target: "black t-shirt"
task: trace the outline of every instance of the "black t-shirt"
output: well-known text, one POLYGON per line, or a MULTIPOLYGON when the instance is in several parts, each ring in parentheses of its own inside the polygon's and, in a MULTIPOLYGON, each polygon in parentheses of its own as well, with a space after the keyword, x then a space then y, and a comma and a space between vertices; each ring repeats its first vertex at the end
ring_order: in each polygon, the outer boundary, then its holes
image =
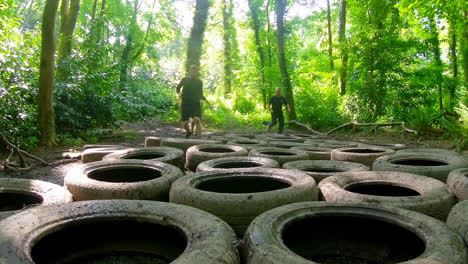
POLYGON ((279 97, 275 95, 276 96, 271 97, 270 102, 269 100, 269 105, 272 105, 272 108, 275 113, 282 113, 282 105, 287 105, 287 101, 285 97, 281 96, 279 97))
POLYGON ((199 79, 193 79, 189 77, 184 77, 181 81, 179 87, 178 85, 177 93, 179 93, 181 88, 182 87, 183 87, 182 96, 182 103, 185 104, 191 104, 198 103, 204 98, 203 93, 203 84, 201 80, 199 79))

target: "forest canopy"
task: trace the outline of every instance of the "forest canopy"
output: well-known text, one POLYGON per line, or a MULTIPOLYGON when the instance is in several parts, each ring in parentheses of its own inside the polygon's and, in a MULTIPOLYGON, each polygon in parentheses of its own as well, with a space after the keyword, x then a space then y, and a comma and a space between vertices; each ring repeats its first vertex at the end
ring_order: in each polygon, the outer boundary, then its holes
POLYGON ((179 103, 175 91, 176 85, 186 73, 189 64, 200 64, 204 92, 213 108, 204 107, 204 125, 227 129, 260 128, 264 120, 268 120, 267 101, 279 86, 293 108, 287 117, 308 125, 317 130, 325 130, 353 120, 365 122, 389 122, 404 121, 409 126, 420 129, 434 127, 442 128, 461 143, 468 138, 468 6, 465 0, 442 1, 438 0, 316 0, 65 0, 3 0, 0 4, 0 129, 14 145, 30 148, 40 143, 50 145, 70 139, 93 140, 103 129, 115 127, 119 120, 136 121, 155 117, 170 122, 180 121, 179 103))

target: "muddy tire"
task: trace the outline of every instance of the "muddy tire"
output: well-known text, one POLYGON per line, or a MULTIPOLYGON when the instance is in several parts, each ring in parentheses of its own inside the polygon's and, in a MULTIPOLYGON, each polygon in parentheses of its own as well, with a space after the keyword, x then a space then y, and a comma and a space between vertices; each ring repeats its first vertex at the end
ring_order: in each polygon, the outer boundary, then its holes
POLYGON ((318 145, 319 147, 332 148, 332 149, 345 148, 359 147, 359 143, 351 141, 347 141, 331 140, 326 140, 319 144, 318 145))
POLYGON ((308 153, 304 151, 295 149, 291 149, 273 148, 268 147, 266 148, 262 148, 254 149, 249 152, 249 156, 254 157, 261 157, 273 159, 279 162, 280 164, 281 165, 287 162, 289 162, 299 160, 307 160, 309 157, 308 153))
POLYGON ((447 186, 443 183, 437 180, 419 175, 400 172, 369 171, 367 172, 347 172, 339 173, 320 182, 319 188, 326 201, 346 201, 360 203, 369 203, 383 205, 393 206, 419 212, 444 221, 449 213, 451 208, 455 205, 456 199, 453 195, 449 193, 447 186))
POLYGON ((237 133, 235 134, 228 134, 226 135, 234 138, 240 138, 255 139, 255 134, 249 133, 237 133))
POLYGON ((107 199, 124 199, 147 200, 154 200, 167 201, 170 187, 175 180, 183 175, 182 171, 176 167, 172 165, 156 161, 146 160, 109 160, 84 164, 73 169, 66 174, 64 184, 73 195, 75 201, 107 199))
POLYGON ((457 197, 460 201, 464 200, 468 200, 468 168, 461 168, 450 172, 447 179, 447 185, 449 189, 450 192, 457 197))
POLYGON ((170 193, 170 202, 182 204, 198 208, 213 214, 219 217, 231 225, 238 235, 242 235, 252 220, 261 213, 271 209, 282 205, 296 202, 317 200, 318 195, 315 181, 306 174, 279 169, 245 169, 226 171, 221 172, 217 171, 192 174, 181 178, 173 183, 170 193))
POLYGON ((283 141, 279 141, 273 140, 268 143, 269 148, 270 147, 288 149, 290 149, 294 147, 302 146, 306 147, 310 147, 313 145, 303 143, 295 142, 283 141))
POLYGON ((38 206, 67 203, 73 201, 71 193, 61 186, 51 183, 43 181, 17 178, 0 178, 0 220, 32 206, 38 206))
POLYGON ((159 147, 161 145, 161 141, 162 139, 158 137, 149 136, 145 138, 145 142, 144 146, 147 147, 159 147))
POLYGON ((302 138, 290 135, 274 134, 258 134, 260 135, 256 135, 256 138, 267 142, 274 141, 283 141, 300 143, 304 143, 304 139, 302 138))
POLYGON ((233 140, 249 140, 249 138, 242 137, 238 137, 231 135, 226 135, 224 136, 212 136, 211 135, 210 140, 215 140, 219 141, 219 143, 225 144, 230 141, 233 140))
POLYGON ((462 155, 448 155, 451 153, 446 151, 432 153, 424 152, 412 152, 408 150, 402 150, 390 155, 384 156, 377 158, 373 164, 372 169, 375 171, 398 171, 418 174, 437 179, 443 182, 446 182, 448 174, 452 171, 459 168, 467 167, 466 161, 462 155))
POLYGON ((393 143, 385 143, 381 142, 383 143, 368 143, 364 145, 367 145, 369 147, 381 147, 389 149, 392 149, 396 151, 402 150, 406 148, 406 146, 405 144, 393 143))
POLYGON ((238 146, 232 145, 210 144, 205 144, 201 145, 196 145, 191 147, 187 150, 186 157, 186 162, 185 167, 191 171, 195 171, 197 167, 201 162, 213 159, 219 158, 230 157, 247 156, 248 152, 245 148, 238 146))
POLYGON ((262 147, 267 147, 268 144, 265 141, 252 139, 232 139, 228 141, 227 140, 227 144, 233 145, 240 146, 244 148, 249 151, 252 149, 262 147))
POLYGON ((96 148, 113 148, 120 147, 124 148, 124 146, 117 145, 103 144, 87 144, 82 147, 82 151, 89 149, 96 148))
POLYGON ((124 263, 128 264, 143 263, 164 263, 183 264, 200 263, 213 264, 217 263, 232 264, 239 264, 239 257, 235 244, 236 238, 232 229, 218 218, 200 210, 181 205, 150 201, 108 200, 104 201, 87 201, 30 209, 4 220, 0 228, 0 263, 18 264, 49 263, 124 263))
POLYGON ((300 264, 323 263, 395 263, 428 264, 467 264, 466 250, 460 237, 443 223, 435 219, 419 213, 399 208, 359 204, 313 202, 305 202, 282 206, 264 213, 258 217, 252 222, 244 236, 243 256, 246 264, 278 264, 291 263, 300 264))
POLYGON ((331 160, 331 153, 333 149, 329 148, 310 146, 298 146, 290 148, 293 149, 302 150, 307 152, 310 160, 331 160))
POLYGON ((354 162, 363 164, 372 168, 373 161, 379 157, 395 153, 395 151, 391 149, 380 148, 374 147, 344 147, 342 148, 336 149, 331 152, 331 160, 336 160, 354 162))
POLYGON ((116 151, 103 157, 102 160, 104 161, 124 159, 133 159, 150 160, 164 162, 178 167, 183 169, 184 163, 184 153, 181 149, 166 147, 147 147, 143 148, 134 148, 116 151))
POLYGON ((219 158, 205 161, 200 163, 197 167, 196 172, 225 171, 231 169, 259 168, 279 168, 280 166, 278 162, 272 159, 257 157, 228 157, 224 158, 219 158))
POLYGON ((447 219, 447 225, 455 231, 461 236, 464 241, 465 245, 467 245, 468 247, 468 201, 465 200, 460 202, 453 207, 447 219))
POLYGON ((364 171, 368 171, 371 169, 369 167, 362 164, 350 162, 341 161, 319 160, 304 160, 300 161, 294 161, 283 164, 282 168, 292 170, 298 170, 303 172, 314 178, 314 180, 318 183, 324 179, 333 175, 340 172, 351 172, 364 171))
POLYGON ((166 138, 161 140, 161 146, 177 148, 183 150, 184 154, 191 146, 203 144, 218 144, 222 142, 217 140, 196 139, 192 139, 174 138, 166 138))
POLYGON ((87 163, 97 161, 101 161, 103 157, 116 151, 120 150, 127 149, 127 147, 119 146, 115 145, 117 146, 108 147, 86 148, 82 153, 82 163, 87 163))

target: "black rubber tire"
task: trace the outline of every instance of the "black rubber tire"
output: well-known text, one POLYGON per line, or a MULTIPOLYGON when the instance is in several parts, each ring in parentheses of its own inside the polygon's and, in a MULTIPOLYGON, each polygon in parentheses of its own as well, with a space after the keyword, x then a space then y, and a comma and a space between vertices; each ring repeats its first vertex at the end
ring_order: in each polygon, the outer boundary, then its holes
POLYGON ((279 168, 280 166, 278 162, 272 159, 257 157, 249 157, 233 157, 219 158, 205 161, 200 163, 197 167, 196 172, 225 171, 231 169, 256 168, 279 168))
POLYGON ((331 153, 333 149, 329 148, 310 146, 298 146, 290 148, 293 149, 302 150, 307 152, 310 160, 331 160, 331 153))
MULTIPOLYGON (((457 203, 456 199, 448 190, 447 186, 443 183, 435 179, 419 175, 401 172, 373 171, 364 171, 362 172, 345 172, 336 174, 320 182, 319 188, 326 201, 346 201, 360 203, 368 203, 398 207, 422 213, 440 220, 445 221, 451 209, 457 203), (402 196, 389 196, 381 195, 375 188, 377 186, 386 186, 384 185, 397 189, 403 188, 411 190, 411 192, 406 191, 401 194, 402 196), (355 192, 348 188, 358 187, 371 188, 374 185, 374 190, 364 190, 364 193, 372 192, 372 194, 366 194, 355 192)), ((390 195, 394 191, 390 190, 384 190, 390 195)))
POLYGON ((228 134, 226 135, 234 138, 240 138, 255 139, 255 134, 251 133, 235 133, 233 134, 228 134))
POLYGON ((84 164, 69 171, 66 175, 64 180, 64 184, 73 195, 75 201, 107 199, 124 199, 147 200, 154 200, 167 201, 170 187, 175 180, 183 175, 182 171, 178 168, 172 165, 161 162, 148 160, 113 160, 109 161, 102 161, 84 164), (138 177, 143 177, 140 182, 138 177), (150 174, 149 177, 145 174, 150 174))
POLYGON ((82 158, 82 163, 86 163, 98 161, 101 161, 103 157, 116 151, 121 150, 127 149, 127 147, 119 146, 115 145, 117 146, 99 148, 101 147, 93 148, 88 148, 83 151, 81 156, 82 158))
POLYGON ((24 210, 32 206, 43 206, 47 205, 68 203, 73 201, 72 194, 63 187, 55 184, 39 180, 34 180, 18 178, 0 178, 0 220, 24 210), (12 204, 11 200, 15 200, 12 204))
POLYGON ((383 143, 361 143, 367 147, 381 147, 389 149, 393 149, 393 150, 397 151, 401 150, 406 149, 406 145, 405 144, 393 143, 387 143, 381 142, 383 143))
POLYGON ((464 200, 468 200, 468 168, 459 168, 461 169, 457 169, 450 172, 447 179, 447 185, 449 189, 450 192, 457 197, 460 201, 464 200))
POLYGON ((447 219, 447 225, 453 230, 459 234, 464 241, 465 245, 468 246, 468 201, 464 200, 456 204, 452 209, 447 219))
POLYGON ((357 142, 349 141, 331 140, 326 140, 321 143, 318 144, 319 147, 331 148, 333 149, 344 148, 344 147, 348 148, 355 147, 359 147, 359 143, 357 142))
POLYGON ((185 156, 183 151, 179 149, 175 148, 165 147, 147 147, 143 148, 134 148, 116 151, 103 157, 102 160, 105 161, 121 159, 138 159, 158 161, 168 163, 183 169, 185 156), (153 157, 159 157, 160 158, 150 158, 153 157))
POLYGON ((261 157, 273 159, 279 162, 280 164, 281 165, 287 162, 289 162, 299 160, 306 160, 309 158, 309 154, 307 152, 300 150, 294 149, 290 149, 274 148, 266 147, 268 148, 263 148, 253 149, 249 152, 249 156, 254 157, 261 157))
POLYGON ((147 147, 157 147, 161 146, 161 140, 163 140, 159 137, 149 136, 145 138, 145 142, 144 146, 147 147))
MULTIPOLYGON (((224 171, 203 172, 185 176, 173 183, 170 193, 170 202, 182 204, 198 208, 213 214, 219 217, 231 225, 238 235, 241 236, 252 220, 261 213, 276 207, 286 204, 303 201, 317 200, 318 193, 315 181, 307 175, 302 173, 289 171, 281 169, 261 168, 259 169, 244 169, 224 171), (198 189, 198 186, 208 183, 226 181, 245 180, 256 179, 261 178, 266 181, 280 182, 284 185, 289 185, 289 187, 271 190, 264 190, 256 192, 242 192, 242 188, 264 188, 264 186, 238 185, 240 190, 236 189, 234 193, 207 191, 198 189)), ((228 184, 229 189, 234 185, 228 184)), ((246 189, 250 191, 253 189, 246 189)))
POLYGON ((281 141, 271 140, 273 141, 269 141, 268 146, 270 147, 287 149, 291 149, 292 147, 296 147, 300 146, 309 147, 314 146, 309 144, 296 142, 285 141, 281 141))
POLYGON ((420 151, 414 152, 407 150, 401 150, 393 154, 377 158, 372 165, 372 170, 377 171, 398 171, 418 174, 437 179, 443 182, 446 182, 448 174, 452 171, 459 168, 467 167, 467 163, 465 159, 462 155, 450 155, 450 152, 444 152, 446 151, 432 153, 420 151), (421 164, 424 166, 416 165, 410 165, 413 164, 421 164))
POLYGON ((233 140, 249 140, 249 138, 242 137, 238 137, 231 135, 226 135, 224 136, 211 136, 210 138, 211 140, 215 140, 219 141, 219 143, 225 144, 230 141, 233 140))
POLYGON ((379 157, 395 153, 395 151, 391 149, 382 148, 374 147, 344 147, 342 148, 336 149, 331 152, 331 160, 337 160, 354 162, 363 164, 372 168, 373 162, 379 157))
MULTIPOLYGON (((197 209, 181 205, 150 201, 112 200, 86 201, 26 210, 7 219, 0 226, 0 263, 19 264, 50 263, 83 263, 83 258, 91 256, 100 258, 101 262, 88 262, 92 263, 128 263, 126 262, 103 262, 101 257, 110 258, 120 253, 127 254, 136 253, 136 259, 141 254, 154 254, 165 261, 155 263, 191 264, 195 263, 214 264, 236 264, 240 262, 235 243, 237 238, 231 228, 217 217, 197 209), (183 244, 176 245, 164 240, 164 236, 171 236, 172 239, 182 239, 183 244), (147 233, 143 230, 133 231, 137 225, 141 229, 147 226, 147 233), (37 260, 41 254, 50 259, 42 260, 37 260), (75 235, 61 239, 68 232, 75 235), (44 244, 49 240, 57 245, 44 244), (171 230, 166 235, 163 230, 171 230), (115 242, 112 237, 120 241, 115 242), (158 230, 152 227, 159 226, 158 230), (161 234, 156 232, 161 229, 161 234), (125 227, 118 229, 111 228, 125 227)), ((135 260, 130 263, 142 263, 135 260)))
POLYGON ((238 146, 232 145, 210 144, 203 144, 201 145, 196 145, 191 147, 187 150, 185 168, 186 168, 192 171, 195 171, 197 167, 201 162, 213 159, 219 158, 230 157, 247 156, 248 152, 245 148, 238 146), (216 151, 213 150, 220 150, 216 151))
POLYGON ((161 142, 161 146, 172 147, 180 149, 184 151, 184 153, 186 152, 188 148, 195 145, 206 144, 219 144, 222 142, 218 140, 194 139, 190 139, 176 138, 163 138, 161 142))
POLYGON ((231 140, 227 141, 227 144, 232 145, 240 146, 244 148, 249 151, 254 148, 265 147, 269 146, 268 145, 265 141, 252 139, 229 139, 231 140))
MULTIPOLYGON (((384 252, 388 255, 392 253, 379 248, 369 251, 356 249, 352 250, 338 249, 339 244, 353 246, 353 240, 349 243, 333 240, 329 242, 331 248, 323 248, 328 245, 319 237, 328 237, 330 232, 341 236, 332 226, 326 227, 328 223, 324 221, 319 222, 320 218, 327 217, 336 221, 343 216, 343 221, 335 228, 357 234, 349 239, 356 237, 356 243, 363 236, 369 236, 377 241, 369 247, 376 247, 378 243, 387 243, 388 239, 379 235, 387 230, 371 230, 366 226, 357 229, 352 224, 348 224, 347 219, 361 219, 393 226, 400 230, 406 230, 422 241, 423 254, 402 262, 387 262, 391 263, 426 264, 467 264, 466 250, 460 237, 443 223, 437 220, 419 213, 399 208, 373 205, 323 202, 305 202, 282 206, 264 213, 258 217, 252 222, 244 236, 244 245, 243 249, 244 263, 249 264, 283 264, 287 263, 302 264, 310 264, 317 263, 300 256, 287 247, 284 241, 284 231, 288 228, 289 230, 302 221, 317 219, 318 224, 305 226, 300 231, 302 240, 296 240, 299 245, 305 246, 304 250, 307 250, 307 240, 311 240, 316 244, 322 246, 315 250, 322 254, 327 250, 335 250, 335 253, 354 255, 369 252, 384 252)), ((406 242, 403 238, 399 238, 402 243, 406 242)), ((412 249, 415 245, 407 245, 412 249)), ((378 261, 374 263, 388 263, 378 261)), ((388 236, 393 234, 387 231, 388 236)))
POLYGON ((281 168, 292 170, 298 170, 303 172, 314 178, 317 184, 324 179, 333 175, 339 172, 347 172, 368 171, 371 169, 367 166, 362 164, 350 162, 341 161, 321 160, 303 160, 299 161, 295 161, 284 163, 281 168))

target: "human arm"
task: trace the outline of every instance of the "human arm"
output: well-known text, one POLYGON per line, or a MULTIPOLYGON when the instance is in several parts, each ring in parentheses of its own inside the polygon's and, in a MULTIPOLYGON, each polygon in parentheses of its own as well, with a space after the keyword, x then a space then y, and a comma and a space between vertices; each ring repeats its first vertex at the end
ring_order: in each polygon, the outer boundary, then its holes
POLYGON ((179 83, 176 88, 176 90, 177 94, 180 99, 182 98, 181 88, 183 85, 184 77, 179 83))
POLYGON ((287 111, 290 112, 291 110, 290 105, 288 104, 286 104, 287 111))

